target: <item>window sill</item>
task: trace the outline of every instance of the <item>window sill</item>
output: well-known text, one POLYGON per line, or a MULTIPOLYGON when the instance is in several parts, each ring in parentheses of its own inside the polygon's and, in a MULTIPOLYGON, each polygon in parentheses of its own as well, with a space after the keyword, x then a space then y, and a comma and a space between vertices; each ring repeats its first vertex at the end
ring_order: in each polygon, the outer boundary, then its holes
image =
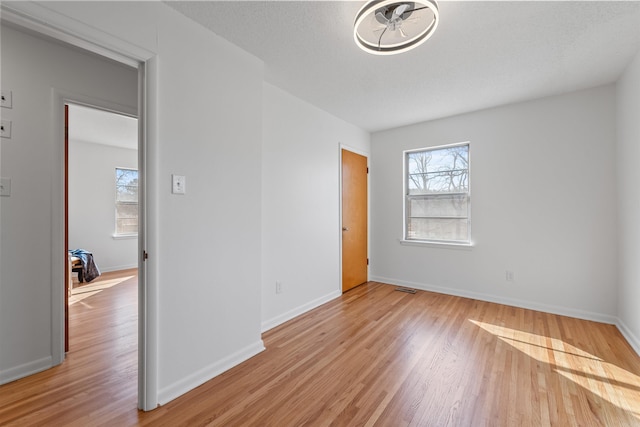
POLYGON ((121 240, 136 239, 138 238, 138 234, 137 233, 135 234, 113 234, 112 237, 115 240, 121 240))
POLYGON ((447 249, 462 250, 471 251, 473 247, 473 243, 456 243, 436 242, 416 240, 411 240, 399 239, 400 244, 410 246, 417 246, 435 248, 447 249))

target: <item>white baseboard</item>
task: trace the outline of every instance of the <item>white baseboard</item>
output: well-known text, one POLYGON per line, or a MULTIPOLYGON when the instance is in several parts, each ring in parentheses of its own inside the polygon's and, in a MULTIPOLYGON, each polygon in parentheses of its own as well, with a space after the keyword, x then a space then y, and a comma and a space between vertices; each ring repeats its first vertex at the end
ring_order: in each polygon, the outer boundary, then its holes
POLYGON ((636 336, 634 334, 627 326, 622 320, 618 319, 616 325, 619 330, 624 337, 628 342, 635 352, 640 356, 640 339, 636 336))
POLYGON ((259 341, 240 350, 223 359, 201 369, 181 380, 159 390, 158 397, 158 401, 159 405, 163 405, 195 388, 203 384, 213 378, 245 361, 266 349, 261 339, 259 341))
POLYGON ((52 367, 53 360, 51 356, 48 356, 43 358, 17 366, 6 370, 0 371, 0 385, 8 383, 39 372, 43 371, 52 367))
POLYGON ((137 262, 136 264, 132 264, 116 266, 102 267, 98 266, 101 272, 102 273, 125 270, 138 268, 137 262))
POLYGON ((428 284, 411 282, 389 278, 374 276, 368 280, 399 286, 403 286, 428 291, 450 295, 473 299, 533 310, 570 317, 610 324, 617 325, 618 319, 614 316, 552 305, 536 303, 524 300, 507 298, 500 296, 444 287, 436 286, 428 284))
POLYGON ((262 322, 262 332, 265 332, 281 324, 315 308, 340 296, 341 292, 337 290, 335 291, 316 299, 288 311, 280 315, 262 322))

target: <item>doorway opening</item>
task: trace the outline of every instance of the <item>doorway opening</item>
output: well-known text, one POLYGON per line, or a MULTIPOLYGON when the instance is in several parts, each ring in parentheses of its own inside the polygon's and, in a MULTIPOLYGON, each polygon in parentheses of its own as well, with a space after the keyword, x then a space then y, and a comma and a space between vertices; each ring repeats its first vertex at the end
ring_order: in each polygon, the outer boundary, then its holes
MULTIPOLYGON (((138 118, 124 113, 110 111, 81 104, 65 102, 65 204, 65 249, 67 253, 67 267, 65 271, 65 325, 64 329, 65 353, 86 352, 87 348, 109 339, 113 344, 109 357, 127 360, 127 370, 137 370, 138 277, 139 185, 139 133, 138 118), (113 337, 125 337, 124 344, 122 338, 114 341, 113 337)), ((129 387, 135 390, 137 386, 135 374, 129 387)))

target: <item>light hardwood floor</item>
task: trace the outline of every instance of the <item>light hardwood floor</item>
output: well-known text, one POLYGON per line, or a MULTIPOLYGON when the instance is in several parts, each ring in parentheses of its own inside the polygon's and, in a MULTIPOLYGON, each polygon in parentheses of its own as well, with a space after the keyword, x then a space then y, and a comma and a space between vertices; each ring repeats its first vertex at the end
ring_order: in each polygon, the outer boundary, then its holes
POLYGON ((395 291, 395 287, 372 282, 354 289, 336 300, 263 334, 267 350, 164 406, 147 413, 136 411, 135 283, 133 279, 84 300, 82 309, 72 308, 72 316, 87 315, 82 327, 71 338, 71 355, 62 366, 1 387, 0 424, 48 425, 269 426, 411 426, 640 426, 640 359, 613 326, 467 299, 420 291, 413 295, 395 291))

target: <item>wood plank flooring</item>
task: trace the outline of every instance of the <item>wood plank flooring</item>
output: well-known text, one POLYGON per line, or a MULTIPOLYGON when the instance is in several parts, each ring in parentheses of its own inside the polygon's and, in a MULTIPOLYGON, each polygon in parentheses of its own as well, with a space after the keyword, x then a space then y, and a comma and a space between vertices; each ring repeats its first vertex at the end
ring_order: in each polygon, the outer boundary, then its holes
MULTIPOLYGON (((110 315, 100 309, 96 329, 112 327, 117 331, 99 336, 92 326, 86 336, 72 336, 72 353, 64 366, 0 387, 0 425, 300 426, 640 426, 640 359, 613 325, 607 325, 446 295, 419 291, 415 295, 396 291, 393 286, 370 282, 319 308, 263 334, 267 350, 166 405, 147 413, 136 411, 135 311, 110 315)), ((98 297, 112 291, 128 302, 136 286, 126 282, 82 301, 95 309, 104 302, 98 297)))
POLYGON ((111 414, 121 412, 137 414, 137 271, 135 269, 103 274, 89 284, 74 288, 69 312, 70 320, 70 350, 64 363, 51 369, 11 383, 0 386, 0 426, 11 425, 25 426, 108 425, 111 414))

